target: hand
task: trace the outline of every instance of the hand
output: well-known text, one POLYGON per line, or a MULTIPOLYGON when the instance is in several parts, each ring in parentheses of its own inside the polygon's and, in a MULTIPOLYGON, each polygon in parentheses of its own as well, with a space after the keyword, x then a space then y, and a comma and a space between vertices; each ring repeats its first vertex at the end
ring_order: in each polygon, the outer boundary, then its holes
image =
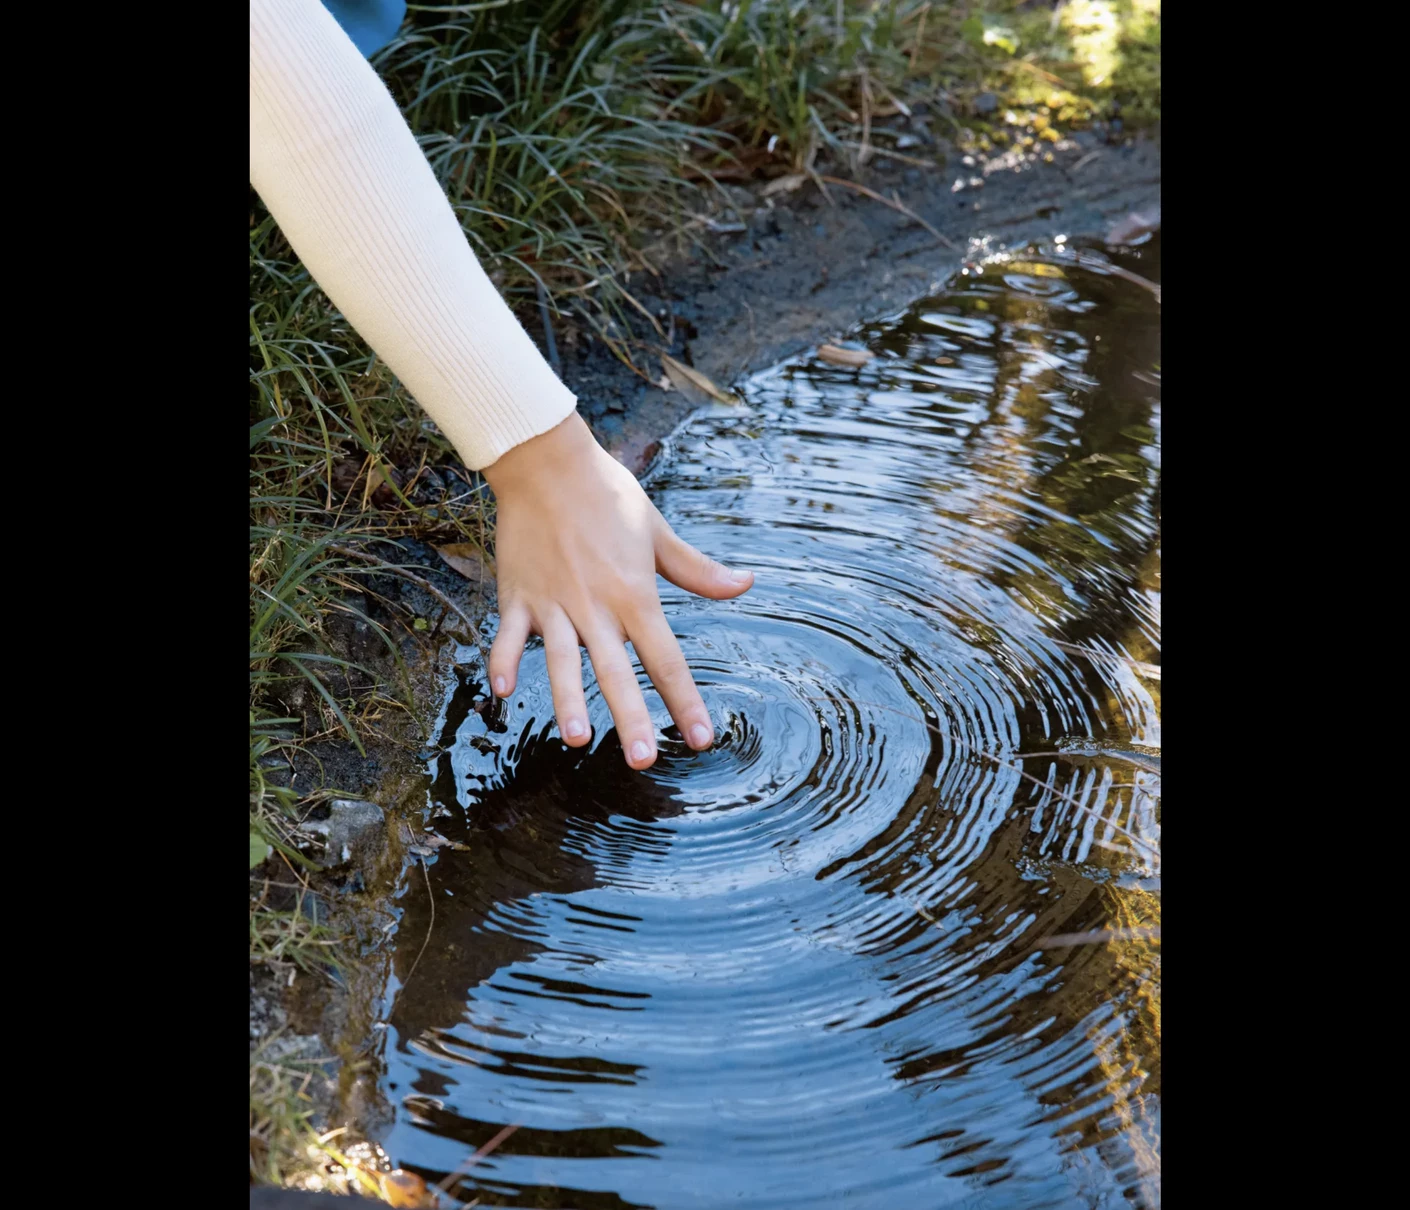
POLYGON ((557 427, 510 450, 483 472, 497 498, 496 557, 501 624, 490 655, 491 686, 500 699, 514 691, 523 645, 531 633, 543 636, 559 734, 567 745, 581 748, 591 737, 582 682, 581 645, 587 649, 630 767, 640 770, 653 764, 657 755, 654 729, 624 644, 629 639, 688 745, 700 751, 714 742, 711 720, 660 605, 655 576, 657 572, 681 588, 710 599, 732 599, 753 584, 752 572, 727 570, 678 538, 631 474, 598 444, 576 412, 557 427))

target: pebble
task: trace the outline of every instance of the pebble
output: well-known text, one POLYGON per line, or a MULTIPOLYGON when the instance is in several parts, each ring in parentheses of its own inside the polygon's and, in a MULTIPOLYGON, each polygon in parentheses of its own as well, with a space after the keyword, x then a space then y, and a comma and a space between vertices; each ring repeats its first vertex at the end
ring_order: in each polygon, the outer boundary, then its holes
POLYGON ((321 834, 326 838, 326 848, 322 858, 322 864, 329 867, 339 865, 351 860, 357 851, 374 841, 385 823, 385 815, 378 805, 369 801, 341 799, 331 802, 329 819, 303 824, 302 831, 321 834))

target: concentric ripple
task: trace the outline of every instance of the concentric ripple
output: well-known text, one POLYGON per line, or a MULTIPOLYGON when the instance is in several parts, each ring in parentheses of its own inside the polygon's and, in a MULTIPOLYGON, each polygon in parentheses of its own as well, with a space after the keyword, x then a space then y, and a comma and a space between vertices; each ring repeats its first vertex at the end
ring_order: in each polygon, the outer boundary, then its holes
MULTIPOLYGON (((394 1118, 381 1141, 398 1162, 440 1181, 511 1125, 517 1129, 452 1184, 457 1196, 484 1205, 576 1207, 868 1207, 1154 1205, 1159 1201, 1159 945, 1159 520, 1159 310, 1131 280, 1079 267, 1059 249, 995 258, 901 316, 860 333, 876 358, 859 370, 798 358, 745 384, 749 407, 696 418, 669 442, 647 489, 680 535, 720 559, 756 570, 756 588, 734 603, 703 602, 663 585, 667 611, 721 736, 712 752, 690 753, 649 688, 662 757, 645 775, 626 769, 604 701, 589 692, 595 741, 580 752, 558 742, 542 651, 529 649, 513 701, 487 705, 476 658, 448 702, 430 805, 437 829, 469 846, 409 870, 387 1007, 389 1035, 381 1084, 394 1118), (1115 928, 1120 940, 1082 939, 1115 928)), ((1158 243, 1130 267, 1158 280, 1158 243)))

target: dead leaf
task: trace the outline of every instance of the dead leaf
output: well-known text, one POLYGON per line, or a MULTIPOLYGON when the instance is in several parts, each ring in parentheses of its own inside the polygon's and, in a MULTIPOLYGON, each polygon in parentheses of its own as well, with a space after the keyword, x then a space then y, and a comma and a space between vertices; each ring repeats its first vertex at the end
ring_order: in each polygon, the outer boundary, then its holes
POLYGON ((821 360, 835 365, 851 367, 860 367, 874 358, 875 354, 867 350, 845 348, 828 344, 824 344, 818 348, 817 355, 821 360))
POLYGON ((351 492, 361 477, 362 463, 356 460, 343 458, 333 463, 331 482, 335 491, 342 495, 346 495, 351 492))
POLYGON ((1119 221, 1111 228, 1106 237, 1106 244, 1113 246, 1128 245, 1148 234, 1159 230, 1161 223, 1160 207, 1148 211, 1129 213, 1125 219, 1119 221))
MULTIPOLYGON (((398 501, 397 494, 389 484, 381 468, 375 462, 368 472, 368 495, 373 503, 380 507, 390 507, 398 501)), ((388 468, 393 483, 400 488, 403 482, 403 476, 394 468, 388 468)))
POLYGON ((440 848, 447 847, 457 851, 471 851, 469 846, 458 842, 452 841, 433 832, 420 832, 403 822, 400 829, 401 840, 408 846, 408 851, 416 856, 432 856, 440 848))
POLYGON ((666 374, 675 388, 689 398, 701 395, 728 406, 738 406, 738 400, 732 395, 724 391, 705 375, 665 354, 661 354, 661 361, 666 374))
POLYGON ((467 579, 477 582, 482 581, 484 574, 484 566, 482 554, 478 547, 471 543, 454 543, 435 547, 438 554, 449 566, 467 579))
POLYGON ((383 1196, 387 1205, 405 1210, 426 1210, 436 1204, 426 1183, 418 1174, 401 1169, 397 1169, 382 1176, 381 1181, 383 1196))
POLYGON ((778 177, 766 184, 760 192, 761 198, 768 198, 784 193, 791 193, 808 181, 808 175, 799 173, 794 173, 778 177))

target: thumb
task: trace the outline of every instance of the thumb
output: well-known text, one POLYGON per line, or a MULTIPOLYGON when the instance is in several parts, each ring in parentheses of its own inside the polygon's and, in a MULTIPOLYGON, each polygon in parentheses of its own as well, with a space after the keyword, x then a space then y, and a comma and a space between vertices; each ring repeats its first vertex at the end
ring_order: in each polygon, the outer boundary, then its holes
POLYGON ((719 600, 732 598, 742 594, 753 585, 753 572, 732 570, 711 559, 681 539, 663 523, 655 544, 657 571, 670 582, 699 596, 719 600))

